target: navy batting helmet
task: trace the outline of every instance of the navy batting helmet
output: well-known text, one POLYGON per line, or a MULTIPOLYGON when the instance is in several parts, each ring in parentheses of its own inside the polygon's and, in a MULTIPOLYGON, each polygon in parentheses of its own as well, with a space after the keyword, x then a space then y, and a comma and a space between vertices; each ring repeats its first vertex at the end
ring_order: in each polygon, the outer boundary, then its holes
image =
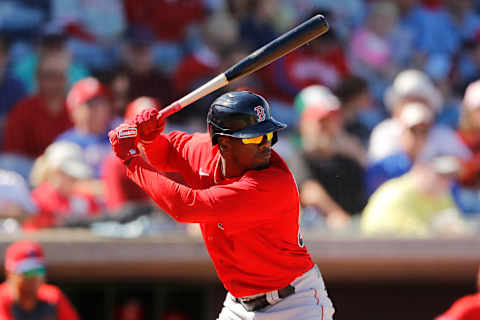
POLYGON ((277 140, 277 136, 276 131, 286 128, 287 125, 276 120, 272 117, 269 105, 265 99, 259 95, 246 91, 236 91, 224 94, 217 98, 210 106, 207 118, 208 129, 212 140, 213 145, 217 144, 217 136, 221 135, 239 138, 251 138, 261 136, 274 131, 274 136, 272 140, 272 146, 277 140))

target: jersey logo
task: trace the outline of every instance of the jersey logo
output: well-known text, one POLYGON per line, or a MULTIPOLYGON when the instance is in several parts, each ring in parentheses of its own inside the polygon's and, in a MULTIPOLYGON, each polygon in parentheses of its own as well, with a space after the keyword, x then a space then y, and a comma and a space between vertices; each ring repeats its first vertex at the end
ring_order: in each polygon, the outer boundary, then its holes
POLYGON ((224 230, 224 228, 223 224, 219 223, 218 222, 218 227, 219 229, 224 230))
POLYGON ((266 117, 265 112, 265 111, 264 107, 259 105, 260 106, 256 106, 254 109, 257 115, 258 119, 258 121, 264 121, 266 117))
POLYGON ((202 176, 208 176, 210 175, 206 172, 204 172, 201 168, 199 171, 199 175, 202 176))

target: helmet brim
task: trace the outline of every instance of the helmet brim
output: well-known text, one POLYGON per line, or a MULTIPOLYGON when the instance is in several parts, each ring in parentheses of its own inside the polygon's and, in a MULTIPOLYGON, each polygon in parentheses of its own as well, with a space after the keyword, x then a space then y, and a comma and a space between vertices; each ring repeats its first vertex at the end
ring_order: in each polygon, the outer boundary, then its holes
POLYGON ((248 127, 242 130, 235 132, 231 134, 226 135, 241 139, 246 138, 251 138, 256 137, 267 134, 267 133, 272 132, 278 131, 287 128, 287 125, 272 118, 248 127))

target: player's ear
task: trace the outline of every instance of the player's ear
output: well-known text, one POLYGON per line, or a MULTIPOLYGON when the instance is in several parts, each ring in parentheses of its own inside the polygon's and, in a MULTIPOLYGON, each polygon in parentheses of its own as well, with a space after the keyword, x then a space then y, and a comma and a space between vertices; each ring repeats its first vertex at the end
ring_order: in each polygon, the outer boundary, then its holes
POLYGON ((217 141, 218 143, 221 154, 224 155, 231 149, 230 140, 225 136, 219 136, 217 141))

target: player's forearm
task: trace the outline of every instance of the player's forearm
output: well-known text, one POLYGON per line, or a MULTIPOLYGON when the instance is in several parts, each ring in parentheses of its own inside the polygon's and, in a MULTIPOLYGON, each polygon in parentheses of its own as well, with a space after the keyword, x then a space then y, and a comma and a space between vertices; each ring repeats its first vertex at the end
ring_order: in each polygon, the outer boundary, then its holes
POLYGON ((209 209, 208 204, 199 200, 196 192, 192 189, 176 182, 170 179, 151 167, 142 159, 137 157, 132 160, 128 165, 127 170, 128 177, 138 185, 164 210, 176 220, 180 222, 186 222, 199 223, 212 221, 216 219, 209 209))
POLYGON ((164 135, 160 134, 155 140, 148 144, 143 144, 144 152, 145 150, 145 155, 150 163, 156 168, 160 170, 165 170, 167 169, 169 149, 169 141, 164 135))

